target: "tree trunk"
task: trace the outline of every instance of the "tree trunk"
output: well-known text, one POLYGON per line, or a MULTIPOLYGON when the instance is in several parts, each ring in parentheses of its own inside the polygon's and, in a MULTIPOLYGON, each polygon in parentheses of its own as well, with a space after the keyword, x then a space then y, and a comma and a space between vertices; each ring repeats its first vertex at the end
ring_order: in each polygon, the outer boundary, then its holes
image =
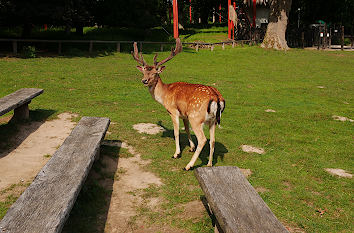
POLYGON ((262 48, 271 48, 279 50, 288 50, 289 48, 286 41, 285 37, 285 33, 287 28, 289 12, 290 12, 292 0, 270 0, 270 8, 269 25, 268 23, 266 34, 262 44, 261 45, 262 48))
POLYGON ((76 34, 82 36, 83 34, 83 26, 81 25, 77 25, 76 28, 76 34))

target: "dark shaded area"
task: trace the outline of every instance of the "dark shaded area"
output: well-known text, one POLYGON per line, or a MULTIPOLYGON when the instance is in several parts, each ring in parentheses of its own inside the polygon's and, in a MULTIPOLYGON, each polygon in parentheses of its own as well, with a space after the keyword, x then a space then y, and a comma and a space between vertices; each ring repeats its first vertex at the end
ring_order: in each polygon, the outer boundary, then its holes
POLYGON ((117 170, 119 158, 120 147, 118 146, 121 142, 117 140, 113 141, 105 141, 101 144, 100 154, 100 158, 95 162, 81 191, 76 201, 68 219, 63 229, 63 233, 69 233, 73 232, 78 233, 104 232, 105 225, 107 218, 112 195, 115 176, 117 170))
MULTIPOLYGON (((221 143, 216 140, 215 145, 213 159, 213 166, 217 164, 219 159, 222 161, 224 160, 224 156, 228 151, 226 147, 221 143)), ((209 160, 210 144, 209 145, 210 140, 208 139, 206 144, 204 146, 198 158, 202 160, 202 164, 195 164, 193 168, 194 169, 203 166, 207 165, 207 164, 209 160)), ((180 156, 182 157, 183 156, 183 152, 187 146, 189 149, 189 143, 187 134, 183 132, 185 131, 180 130, 180 146, 181 152, 180 156)), ((164 126, 160 120, 157 124, 165 129, 165 130, 162 135, 162 137, 168 137, 173 139, 173 143, 175 143, 174 140, 175 139, 174 135, 174 131, 173 129, 169 129, 164 126)), ((191 136, 194 143, 197 147, 197 139, 195 135, 191 131, 191 136)), ((171 151, 170 155, 173 155, 174 151, 171 151)), ((216 138, 217 140, 217 129, 216 131, 216 138)), ((195 152, 189 152, 191 155, 195 152)))
POLYGON ((202 202, 208 214, 212 221, 212 225, 213 227, 217 227, 219 233, 224 233, 224 232, 219 225, 216 218, 211 209, 209 206, 208 202, 205 196, 206 195, 202 195, 201 194, 200 199, 202 202))
POLYGON ((0 150, 4 152, 0 156, 0 158, 6 156, 18 147, 27 137, 38 129, 46 120, 48 118, 56 112, 55 110, 35 109, 37 110, 30 110, 29 119, 18 122, 18 121, 15 122, 11 120, 5 124, 0 124, 0 150), (31 127, 27 128, 30 130, 25 131, 24 134, 19 135, 19 128, 23 127, 28 125, 31 124, 31 127))

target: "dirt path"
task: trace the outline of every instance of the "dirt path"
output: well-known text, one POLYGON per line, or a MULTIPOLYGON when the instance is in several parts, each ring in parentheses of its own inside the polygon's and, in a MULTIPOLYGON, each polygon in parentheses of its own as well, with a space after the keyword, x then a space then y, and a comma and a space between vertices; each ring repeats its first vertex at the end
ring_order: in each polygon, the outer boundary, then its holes
POLYGON ((32 122, 23 124, 18 127, 19 131, 11 141, 14 146, 5 151, 0 151, 0 191, 16 183, 31 181, 45 164, 70 133, 75 124, 75 123, 71 121, 73 115, 67 113, 63 113, 58 115, 58 119, 44 122, 32 122))
MULTIPOLYGON (((135 151, 133 147, 124 142, 112 142, 106 141, 104 145, 114 146, 127 149, 133 157, 123 158, 119 158, 117 171, 116 172, 117 180, 116 178, 113 184, 113 190, 105 226, 105 232, 115 233, 116 232, 140 232, 137 228, 137 223, 139 228, 143 228, 143 223, 139 221, 132 223, 132 218, 138 215, 137 210, 143 203, 143 199, 139 190, 145 189, 152 185, 160 186, 162 183, 160 179, 152 173, 144 170, 144 166, 150 163, 150 161, 141 159, 141 155, 135 151)), ((145 228, 144 227, 144 232, 155 232, 145 228)), ((106 164, 109 164, 107 160, 106 164)))

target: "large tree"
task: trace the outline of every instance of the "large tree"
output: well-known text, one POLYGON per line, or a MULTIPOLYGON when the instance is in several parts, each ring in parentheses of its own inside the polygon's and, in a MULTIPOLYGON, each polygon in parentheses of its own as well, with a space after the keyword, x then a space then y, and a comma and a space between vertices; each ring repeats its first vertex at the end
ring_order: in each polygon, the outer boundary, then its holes
POLYGON ((285 50, 289 49, 285 36, 285 34, 287 27, 289 14, 291 7, 292 0, 270 0, 270 11, 269 22, 267 27, 266 34, 261 47, 266 48, 273 48, 279 50, 285 50))

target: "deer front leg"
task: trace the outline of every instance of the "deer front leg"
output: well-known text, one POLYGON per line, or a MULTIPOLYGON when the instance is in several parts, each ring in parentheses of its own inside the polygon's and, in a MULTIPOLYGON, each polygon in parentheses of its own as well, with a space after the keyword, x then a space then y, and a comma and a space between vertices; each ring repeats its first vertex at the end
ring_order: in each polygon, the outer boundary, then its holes
POLYGON ((176 115, 172 115, 171 113, 171 116, 174 128, 174 133, 176 146, 176 150, 175 153, 172 158, 180 158, 180 152, 179 135, 179 117, 176 115))
POLYGON ((193 121, 191 121, 191 125, 197 138, 198 142, 197 148, 189 163, 186 165, 185 170, 188 170, 193 167, 206 142, 207 141, 203 131, 203 124, 198 123, 198 120, 197 122, 193 121))
POLYGON ((185 130, 187 134, 190 146, 190 147, 189 151, 191 152, 195 151, 195 146, 192 140, 190 133, 189 125, 189 121, 187 119, 183 119, 184 127, 185 125, 185 130))

